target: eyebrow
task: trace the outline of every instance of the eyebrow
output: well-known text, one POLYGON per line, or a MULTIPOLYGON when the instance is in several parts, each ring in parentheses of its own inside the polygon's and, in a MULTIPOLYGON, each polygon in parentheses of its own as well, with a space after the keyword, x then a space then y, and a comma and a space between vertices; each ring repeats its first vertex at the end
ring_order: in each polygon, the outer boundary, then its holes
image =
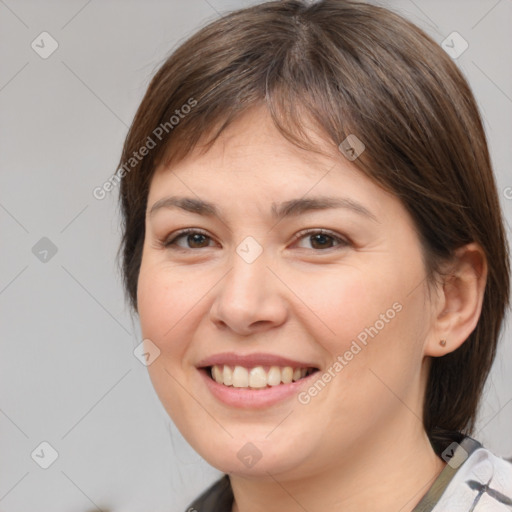
MULTIPOLYGON (((342 208, 347 209, 378 222, 376 216, 361 204, 349 198, 323 196, 294 199, 277 204, 272 202, 271 211, 273 217, 279 219, 290 217, 298 216, 310 211, 321 210, 336 208, 342 208)), ((150 217, 157 211, 163 208, 178 208, 188 212, 210 217, 221 217, 217 208, 213 203, 200 199, 187 197, 172 196, 161 199, 155 202, 148 213, 150 217)))

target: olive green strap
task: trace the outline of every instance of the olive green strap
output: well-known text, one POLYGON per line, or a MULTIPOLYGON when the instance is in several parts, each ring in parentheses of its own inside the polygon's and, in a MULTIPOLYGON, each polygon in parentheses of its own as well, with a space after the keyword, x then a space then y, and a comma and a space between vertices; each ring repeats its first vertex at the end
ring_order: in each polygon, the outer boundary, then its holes
POLYGON ((476 449, 483 447, 480 443, 469 437, 465 437, 458 445, 453 454, 446 454, 451 456, 448 463, 430 488, 413 510, 412 512, 431 512, 439 501, 442 495, 450 483, 465 459, 469 457, 476 449))

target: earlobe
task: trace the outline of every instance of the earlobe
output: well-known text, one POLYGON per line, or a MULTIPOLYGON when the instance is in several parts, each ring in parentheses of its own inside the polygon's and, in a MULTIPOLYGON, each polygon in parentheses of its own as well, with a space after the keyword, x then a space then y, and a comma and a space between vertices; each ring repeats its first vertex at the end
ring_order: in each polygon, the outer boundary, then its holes
POLYGON ((425 346, 425 356, 440 357, 454 351, 464 343, 476 327, 480 316, 487 278, 487 264, 486 257, 481 247, 475 243, 471 243, 456 250, 450 263, 448 271, 443 276, 443 280, 439 290, 442 300, 438 301, 439 308, 436 312, 433 328, 425 346))

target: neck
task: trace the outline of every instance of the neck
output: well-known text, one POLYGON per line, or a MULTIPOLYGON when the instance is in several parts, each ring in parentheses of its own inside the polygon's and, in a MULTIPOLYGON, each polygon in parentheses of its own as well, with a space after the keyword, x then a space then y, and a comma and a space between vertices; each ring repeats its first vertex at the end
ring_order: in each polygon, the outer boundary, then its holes
POLYGON ((349 512, 377 509, 381 512, 410 512, 425 494, 446 464, 436 456, 418 419, 411 414, 400 427, 406 427, 398 430, 395 424, 385 431, 373 432, 371 438, 354 443, 354 448, 336 459, 343 461, 306 476, 283 474, 260 480, 250 479, 235 475, 230 475, 235 501, 232 512, 303 512, 307 510, 327 510, 349 512))

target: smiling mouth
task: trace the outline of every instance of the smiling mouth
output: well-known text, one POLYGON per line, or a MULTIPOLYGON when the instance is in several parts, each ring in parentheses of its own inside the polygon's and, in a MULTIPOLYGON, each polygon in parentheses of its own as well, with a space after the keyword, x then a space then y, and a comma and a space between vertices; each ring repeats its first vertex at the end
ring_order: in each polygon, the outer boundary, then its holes
POLYGON ((319 369, 311 367, 300 367, 294 368, 290 366, 257 366, 249 368, 242 366, 214 365, 205 368, 208 375, 217 383, 228 387, 254 389, 264 389, 290 383, 295 382, 307 377, 319 369))

